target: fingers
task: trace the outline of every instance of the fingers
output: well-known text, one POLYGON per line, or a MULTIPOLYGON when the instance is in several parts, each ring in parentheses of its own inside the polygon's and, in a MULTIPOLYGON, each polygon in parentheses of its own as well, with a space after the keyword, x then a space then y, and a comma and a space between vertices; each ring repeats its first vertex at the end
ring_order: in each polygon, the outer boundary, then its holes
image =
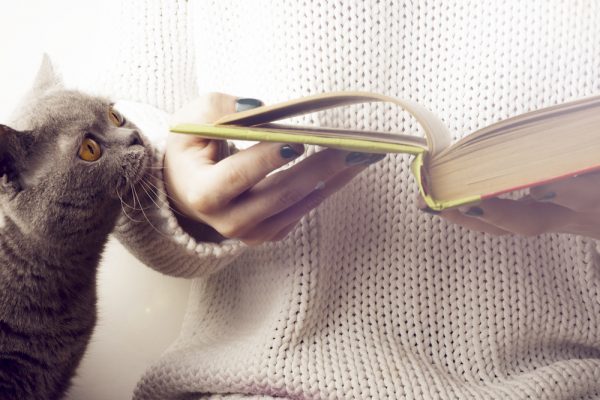
POLYGON ((564 180, 547 185, 537 187, 530 189, 530 194, 533 199, 539 202, 548 202, 562 206, 578 212, 596 212, 600 211, 600 174, 596 173, 591 173, 564 180))
POLYGON ((469 217, 507 232, 513 233, 526 236, 535 236, 543 233, 552 232, 559 232, 573 220, 573 211, 567 208, 551 203, 543 203, 532 201, 523 201, 503 199, 488 199, 475 206, 462 208, 463 217, 469 217))
MULTIPOLYGON (((245 98, 241 98, 221 93, 209 93, 200 96, 186 104, 171 116, 171 125, 175 125, 179 123, 196 123, 201 124, 210 123, 220 118, 225 115, 259 106, 263 103, 257 99, 245 98)), ((189 150, 198 151, 203 149, 206 151, 200 155, 202 159, 210 155, 210 159, 217 160, 223 158, 226 154, 221 141, 210 140, 194 135, 172 133, 169 137, 169 147, 175 151, 184 151, 189 150)))
POLYGON ((302 154, 304 150, 304 146, 300 144, 282 144, 263 142, 236 153, 215 164, 211 181, 204 182, 208 192, 214 193, 213 202, 215 207, 219 207, 230 202, 254 186, 262 180, 270 173, 288 163, 302 154))
MULTIPOLYGON (((518 200, 496 199, 490 199, 470 207, 462 207, 458 210, 447 210, 442 212, 441 216, 450 221, 474 230, 495 234, 513 233, 528 236, 535 236, 543 233, 554 232, 577 234, 595 238, 600 237, 599 229, 600 219, 600 173, 590 173, 545 185, 531 188, 529 195, 518 200)), ((427 210, 423 204, 419 208, 427 210)))
POLYGON ((504 235, 510 233, 509 232, 482 220, 465 214, 458 209, 455 208, 451 209, 447 209, 440 212, 431 210, 427 205, 424 199, 420 195, 417 199, 417 206, 420 210, 433 215, 439 215, 448 221, 474 231, 486 233, 494 235, 504 235))
POLYGON ((284 212, 291 215, 274 220, 273 226, 268 229, 269 234, 273 234, 294 219, 299 218, 311 209, 323 200, 322 195, 327 196, 337 190, 353 177, 362 171, 366 166, 375 161, 381 159, 381 155, 373 155, 361 153, 349 153, 342 151, 330 149, 326 149, 311 156, 289 168, 270 176, 252 188, 242 200, 232 211, 235 219, 243 222, 245 226, 251 227, 259 225, 268 218, 284 212), (293 206, 299 214, 289 212, 293 206), (305 207, 297 207, 300 202, 305 207))
MULTIPOLYGON (((305 148, 299 144, 260 143, 224 158, 223 142, 184 135, 172 134, 169 139, 165 156, 165 183, 169 194, 178 210, 190 218, 207 224, 226 237, 241 239, 250 244, 256 244, 285 237, 305 214, 316 207, 326 198, 342 187, 369 164, 380 160, 384 156, 327 149, 311 156, 285 170, 273 173, 302 154, 305 148)), ((222 94, 214 93, 199 98, 182 108, 173 118, 174 122, 209 123, 227 114, 258 106, 260 102, 253 99, 240 99, 222 94)))
MULTIPOLYGON (((204 204, 209 207, 222 199, 210 197, 203 185, 217 180, 209 178, 215 176, 215 172, 203 167, 215 165, 219 160, 226 159, 230 154, 230 149, 226 141, 206 139, 195 135, 177 134, 173 133, 169 135, 164 159, 165 179, 168 191, 177 209, 193 218, 199 218, 204 204)), ((210 93, 201 96, 188 103, 174 114, 172 118, 172 124, 184 123, 209 123, 227 114, 263 105, 259 100, 248 98, 237 98, 233 96, 220 93, 210 93)), ((209 187, 215 193, 220 193, 219 188, 209 187)), ((235 176, 236 169, 229 176, 235 176)))
POLYGON ((274 214, 259 224, 242 236, 242 240, 249 244, 256 244, 268 241, 274 241, 283 239, 292 230, 302 217, 322 203, 326 199, 349 183, 354 177, 366 168, 369 164, 363 164, 347 168, 336 175, 324 181, 319 182, 304 198, 282 211, 274 214))
POLYGON ((370 164, 381 159, 383 155, 365 155, 359 157, 354 153, 349 153, 328 149, 316 154, 286 170, 271 176, 244 195, 237 199, 233 206, 229 207, 227 221, 234 224, 215 227, 226 236, 239 238, 249 244, 257 244, 267 241, 278 240, 288 234, 297 222, 307 213, 316 207, 329 196, 341 188, 370 164), (360 157, 363 163, 348 164, 348 159, 355 161, 360 157))
POLYGON ((282 240, 290 233, 291 233, 298 223, 299 223, 300 219, 298 219, 287 226, 282 230, 274 236, 268 239, 268 240, 273 241, 278 241, 282 240))
POLYGON ((509 232, 494 225, 478 218, 471 217, 464 214, 458 210, 453 209, 451 210, 444 211, 440 214, 445 219, 451 222, 462 226, 475 231, 482 232, 494 235, 504 235, 509 233, 509 232))
MULTIPOLYGON (((171 125, 175 125, 179 123, 210 123, 225 115, 236 112, 238 105, 238 99, 233 96, 221 93, 210 93, 201 96, 186 104, 175 113, 171 118, 171 125)), ((225 141, 211 140, 194 135, 185 134, 171 133, 168 138, 168 143, 167 147, 168 157, 172 154, 191 153, 190 156, 195 157, 200 164, 211 164, 224 157, 228 154, 225 141)))
POLYGON ((368 165, 362 165, 355 167, 346 169, 333 177, 318 185, 303 199, 282 212, 276 214, 267 220, 264 226, 267 230, 273 231, 277 231, 279 227, 284 226, 300 218, 315 208, 331 195, 338 191, 352 180, 357 175, 365 169, 368 165))

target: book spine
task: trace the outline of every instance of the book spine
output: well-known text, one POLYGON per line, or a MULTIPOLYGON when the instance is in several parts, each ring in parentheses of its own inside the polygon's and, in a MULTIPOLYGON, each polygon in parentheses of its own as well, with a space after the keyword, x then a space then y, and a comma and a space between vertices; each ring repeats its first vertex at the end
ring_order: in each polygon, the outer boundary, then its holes
POLYGON ((431 187, 428 177, 426 165, 427 153, 421 153, 416 155, 411 164, 411 171, 416 180, 420 194, 429 208, 435 211, 441 211, 447 209, 469 204, 476 203, 482 200, 482 196, 472 196, 460 199, 448 200, 442 200, 434 198, 432 194, 431 187))

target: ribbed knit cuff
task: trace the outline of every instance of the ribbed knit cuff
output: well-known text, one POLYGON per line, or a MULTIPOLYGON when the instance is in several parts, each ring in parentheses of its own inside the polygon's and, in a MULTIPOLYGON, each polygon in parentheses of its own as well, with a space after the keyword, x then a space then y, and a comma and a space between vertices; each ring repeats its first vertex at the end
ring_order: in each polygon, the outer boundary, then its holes
POLYGON ((146 179, 152 179, 152 186, 146 186, 146 194, 137 193, 141 200, 136 209, 125 207, 126 213, 121 216, 114 232, 115 236, 139 259, 152 268, 168 275, 184 277, 195 277, 209 275, 224 267, 240 255, 247 246, 238 240, 225 240, 220 243, 203 242, 186 233, 180 226, 167 198, 162 176, 162 165, 163 153, 156 149, 153 156, 154 165, 151 176, 146 179))
POLYGON ((169 275, 185 277, 196 277, 210 274, 224 267, 236 258, 247 247, 239 240, 225 240, 219 243, 205 242, 188 234, 181 228, 168 200, 162 174, 163 159, 169 127, 168 123, 169 115, 149 105, 130 101, 117 101, 116 106, 126 118, 135 124, 151 142, 153 147, 152 167, 145 178, 145 183, 138 185, 137 194, 142 205, 136 204, 132 207, 123 205, 125 211, 120 219, 114 232, 115 236, 139 259, 152 268, 169 275))

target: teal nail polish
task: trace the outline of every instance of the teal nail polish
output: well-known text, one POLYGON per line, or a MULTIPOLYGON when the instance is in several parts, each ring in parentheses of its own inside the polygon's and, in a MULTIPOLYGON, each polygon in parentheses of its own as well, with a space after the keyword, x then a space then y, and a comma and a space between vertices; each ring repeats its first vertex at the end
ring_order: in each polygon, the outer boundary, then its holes
POLYGON ((283 145, 280 149, 280 154, 282 158, 287 159, 291 159, 299 156, 302 153, 297 152, 291 145, 283 145))
POLYGON ((463 213, 468 216, 478 217, 483 215, 484 213, 483 209, 482 209, 479 207, 470 207, 463 213))
POLYGON ((253 109, 259 107, 263 105, 263 102, 257 99, 253 98, 240 98, 236 100, 236 112, 239 112, 248 110, 253 109))

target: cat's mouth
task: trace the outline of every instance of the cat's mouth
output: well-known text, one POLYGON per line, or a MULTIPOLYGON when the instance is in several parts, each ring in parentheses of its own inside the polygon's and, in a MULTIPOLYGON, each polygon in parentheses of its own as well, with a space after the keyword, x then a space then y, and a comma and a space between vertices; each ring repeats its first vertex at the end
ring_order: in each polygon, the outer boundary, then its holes
POLYGON ((149 150, 145 147, 139 146, 139 148, 130 151, 125 155, 121 166, 122 172, 117 185, 117 191, 120 196, 128 195, 143 179, 150 169, 150 161, 152 157, 149 150))

